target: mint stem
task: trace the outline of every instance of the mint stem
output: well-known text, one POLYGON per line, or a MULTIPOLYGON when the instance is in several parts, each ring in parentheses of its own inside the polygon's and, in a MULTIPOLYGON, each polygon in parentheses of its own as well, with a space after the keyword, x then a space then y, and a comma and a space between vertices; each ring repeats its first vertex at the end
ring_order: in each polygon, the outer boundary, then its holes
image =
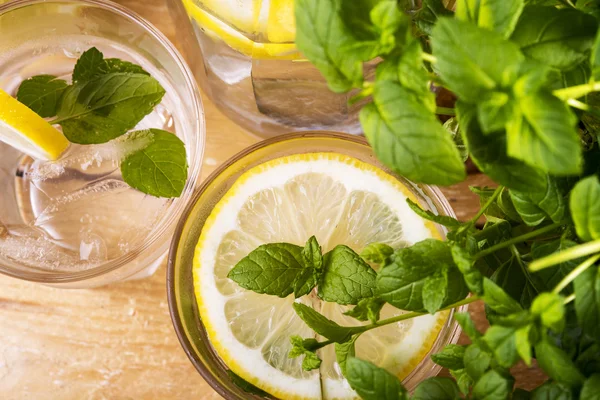
POLYGON ((572 301, 575 300, 576 295, 575 294, 574 292, 573 294, 572 294, 565 298, 564 302, 562 303, 565 305, 566 305, 572 301))
POLYGON ((439 115, 454 116, 456 115, 455 109, 453 108, 441 107, 437 107, 435 112, 439 115))
POLYGON ((473 218, 470 219, 466 224, 462 226, 457 230, 457 234, 460 233, 474 225, 477 221, 494 202, 498 198, 502 192, 505 186, 498 186, 492 195, 484 205, 473 218))
POLYGON ((570 99, 577 99, 590 93, 596 91, 600 91, 600 82, 594 82, 586 84, 579 85, 557 90, 553 91, 553 94, 557 97, 567 102, 570 99))
POLYGON ((530 271, 536 272, 549 267, 575 259, 580 258, 595 253, 600 252, 600 239, 577 246, 572 247, 567 250, 533 261, 529 267, 530 271))
POLYGON ((431 54, 424 52, 421 55, 423 60, 424 60, 432 64, 434 64, 437 62, 437 58, 431 54))
MULTIPOLYGON (((515 244, 517 244, 536 237, 551 231, 563 225, 559 223, 554 223, 547 226, 522 235, 490 247, 476 254, 473 258, 478 259, 484 257, 493 253, 499 250, 515 244)), ((533 270, 530 266, 530 270, 534 271, 533 270)))
POLYGON ((600 260, 600 255, 595 255, 590 257, 580 264, 562 279, 553 290, 553 293, 558 294, 574 280, 582 273, 595 263, 599 258, 600 260))
POLYGON ((566 101, 570 106, 589 113, 594 115, 598 117, 600 117, 600 109, 596 107, 593 107, 587 104, 575 99, 570 99, 566 101))

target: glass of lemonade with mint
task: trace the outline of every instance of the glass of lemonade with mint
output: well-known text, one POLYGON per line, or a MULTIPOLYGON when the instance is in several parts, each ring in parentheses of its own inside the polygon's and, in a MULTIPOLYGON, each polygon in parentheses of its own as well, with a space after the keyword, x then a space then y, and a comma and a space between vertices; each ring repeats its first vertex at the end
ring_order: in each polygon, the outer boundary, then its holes
POLYGON ((407 297, 397 278, 385 272, 401 268, 400 259, 414 270, 410 279, 424 279, 431 267, 419 264, 419 258, 409 245, 452 257, 444 246, 445 228, 421 217, 436 214, 449 220, 455 215, 438 188, 415 184, 391 173, 378 161, 364 139, 346 134, 318 132, 307 132, 279 136, 250 147, 227 162, 209 177, 192 200, 179 223, 170 252, 168 270, 168 297, 174 326, 186 353, 199 372, 220 395, 227 399, 269 398, 288 399, 358 399, 358 395, 345 378, 346 362, 351 358, 380 367, 403 382, 408 391, 441 370, 428 356, 458 339, 459 330, 454 318, 454 307, 462 309, 470 300, 456 301, 449 298, 463 299, 468 292, 462 280, 453 281, 455 294, 447 293, 447 306, 436 313, 403 311, 419 309, 420 294, 416 292, 407 297), (386 285, 394 287, 385 296, 379 289, 386 285))
POLYGON ((195 80, 177 52, 164 36, 144 20, 118 5, 102 0, 78 1, 20 0, 0 5, 0 188, 0 272, 19 278, 65 287, 88 287, 152 274, 160 264, 167 249, 175 223, 189 198, 199 177, 205 137, 203 110, 195 80))

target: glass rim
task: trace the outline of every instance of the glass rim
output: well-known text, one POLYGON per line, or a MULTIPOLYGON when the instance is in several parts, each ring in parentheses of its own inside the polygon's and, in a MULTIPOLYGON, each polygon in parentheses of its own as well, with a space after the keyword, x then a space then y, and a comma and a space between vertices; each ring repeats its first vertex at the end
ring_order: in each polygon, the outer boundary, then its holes
MULTIPOLYGON (((368 142, 364 137, 344 133, 324 131, 304 131, 302 132, 287 133, 258 142, 235 154, 213 171, 196 190, 183 212, 174 232, 169 251, 167 265, 166 278, 167 300, 171 320, 176 334, 185 354, 205 381, 220 395, 226 399, 231 399, 231 393, 219 383, 217 378, 210 371, 208 367, 196 359, 193 345, 188 338, 182 316, 179 311, 178 304, 176 273, 178 252, 183 236, 183 232, 188 221, 190 215, 196 207, 199 200, 205 192, 220 175, 237 162, 256 151, 274 144, 294 139, 311 138, 328 138, 339 139, 363 145, 369 146, 368 142)), ((419 367, 440 344, 456 343, 461 333, 460 327, 453 317, 456 312, 464 312, 468 310, 468 305, 464 305, 458 308, 449 310, 448 317, 428 352, 420 362, 419 367)), ((446 198, 437 186, 423 184, 441 205, 446 216, 456 217, 455 213, 446 198)), ((403 379, 403 383, 413 378, 419 371, 418 366, 403 379)), ((436 376, 442 370, 441 366, 434 363, 431 376, 436 376)), ((200 325, 204 328, 200 320, 200 325)), ((218 355, 213 354, 220 359, 218 355)))
POLYGON ((14 268, 6 267, 0 263, 0 273, 19 279, 35 282, 49 284, 75 283, 99 277, 116 270, 132 261, 159 241, 178 220, 193 195, 195 191, 196 182, 200 175, 206 139, 206 127, 203 104, 198 86, 192 72, 180 53, 164 34, 148 21, 135 12, 119 4, 106 0, 15 0, 5 4, 0 4, 0 16, 6 15, 19 9, 28 6, 42 4, 66 4, 94 6, 103 9, 119 16, 139 26, 163 47, 174 62, 185 79, 185 88, 191 98, 191 108, 194 114, 193 120, 185 123, 194 125, 192 130, 195 135, 196 142, 193 148, 194 158, 189 158, 188 178, 181 196, 174 199, 174 203, 169 207, 170 211, 164 219, 159 220, 158 227, 152 231, 139 246, 119 257, 86 270, 73 272, 67 271, 20 271, 14 268))

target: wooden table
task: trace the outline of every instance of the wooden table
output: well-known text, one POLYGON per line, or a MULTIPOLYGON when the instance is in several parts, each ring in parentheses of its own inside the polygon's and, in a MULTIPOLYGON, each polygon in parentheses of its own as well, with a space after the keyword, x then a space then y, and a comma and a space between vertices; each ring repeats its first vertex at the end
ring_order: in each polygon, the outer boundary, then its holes
MULTIPOLYGON (((5 400, 42 399, 78 400, 87 399, 189 399, 204 400, 220 398, 197 373, 179 345, 170 321, 166 298, 165 269, 164 264, 152 277, 144 280, 127 282, 92 290, 61 290, 0 276, 0 398, 5 400)), ((208 99, 204 97, 207 131, 207 141, 202 177, 204 178, 226 159, 258 140, 222 115, 208 99)), ((175 33, 176 26, 166 4, 166 0, 120 0, 122 4, 138 12, 157 26, 185 53, 186 47, 185 39, 175 33)), ((469 185, 490 185, 490 181, 482 175, 471 175, 466 182, 443 190, 460 218, 465 219, 474 214, 478 208, 478 199, 467 190, 469 185)), ((543 378, 539 371, 521 366, 517 373, 519 387, 529 388, 537 386, 543 378)), ((471 310, 479 326, 484 328, 485 320, 481 304, 473 304, 471 310)))

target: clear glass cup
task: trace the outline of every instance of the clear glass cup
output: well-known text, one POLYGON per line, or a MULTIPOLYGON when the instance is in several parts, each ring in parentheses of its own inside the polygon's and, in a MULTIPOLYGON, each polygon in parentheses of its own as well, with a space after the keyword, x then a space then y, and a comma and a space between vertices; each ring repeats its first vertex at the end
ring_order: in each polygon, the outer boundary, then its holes
MULTIPOLYGON (((289 134, 266 140, 248 148, 224 163, 203 183, 186 208, 178 225, 170 249, 167 274, 167 288, 169 308, 176 333, 185 352, 197 370, 213 389, 227 400, 261 398, 248 394, 239 388, 232 382, 227 373, 227 367, 212 348, 198 311, 193 284, 193 260, 196 245, 205 222, 213 208, 243 173, 256 166, 276 158, 297 154, 316 152, 334 152, 348 155, 376 166, 394 175, 377 160, 364 138, 340 133, 322 132, 305 132, 289 134)), ((419 382, 440 372, 441 367, 433 363, 428 355, 437 352, 447 344, 457 342, 460 334, 460 328, 453 318, 454 311, 451 311, 445 324, 429 352, 416 369, 404 379, 404 385, 411 391, 419 382)), ((422 205, 426 205, 429 209, 442 215, 455 216, 448 202, 439 190, 432 186, 416 184, 396 176, 398 180, 412 191, 422 205)), ((446 231, 444 227, 437 225, 440 235, 445 238, 446 231)), ((466 311, 466 305, 459 310, 466 311)))
POLYGON ((137 125, 135 129, 158 128, 173 132, 185 143, 188 159, 188 180, 181 197, 173 199, 159 199, 132 189, 122 181, 119 166, 123 148, 115 141, 100 145, 81 146, 72 144, 56 163, 36 161, 0 141, 0 272, 14 277, 62 287, 90 287, 126 279, 148 276, 156 270, 166 254, 175 224, 192 194, 199 177, 205 141, 205 129, 203 109, 198 89, 193 76, 177 51, 159 31, 143 19, 117 4, 101 0, 16 0, 0 6, 0 88, 14 96, 21 82, 34 75, 47 74, 58 76, 69 81, 76 60, 83 51, 95 46, 108 58, 113 57, 133 62, 140 65, 162 84, 166 91, 161 103, 137 125))

